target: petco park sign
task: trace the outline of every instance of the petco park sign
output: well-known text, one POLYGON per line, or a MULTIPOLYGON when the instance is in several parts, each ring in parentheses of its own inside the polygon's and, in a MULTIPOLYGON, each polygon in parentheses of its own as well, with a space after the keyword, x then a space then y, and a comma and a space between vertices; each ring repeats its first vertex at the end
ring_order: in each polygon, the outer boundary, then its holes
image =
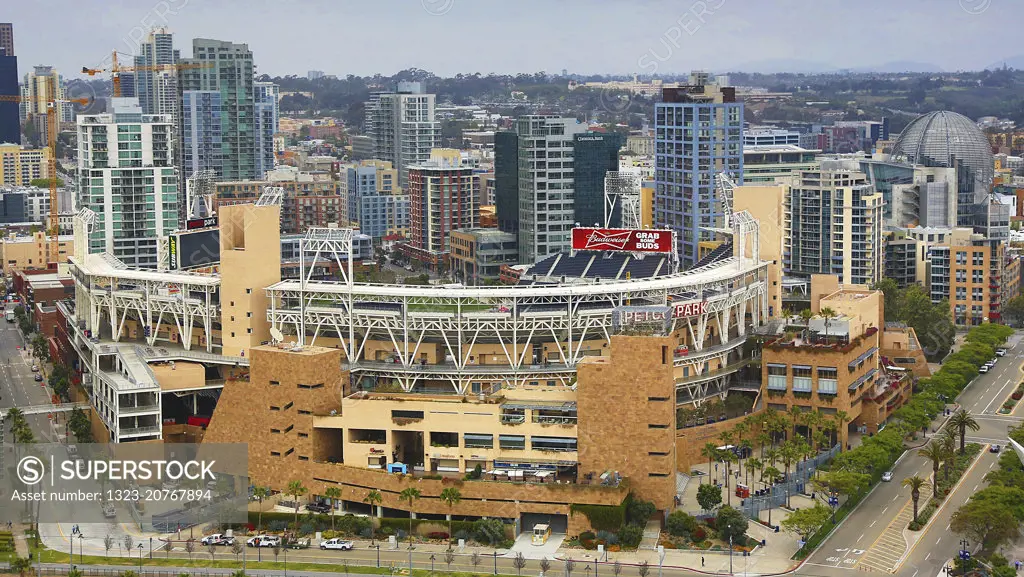
POLYGON ((708 306, 707 301, 693 301, 682 303, 676 303, 666 306, 627 306, 617 307, 613 312, 613 326, 618 327, 646 324, 668 323, 674 319, 696 316, 706 313, 708 306))
POLYGON ((672 252, 672 231, 663 230, 619 229, 595 228, 573 228, 572 233, 572 250, 579 250, 665 253, 672 252))

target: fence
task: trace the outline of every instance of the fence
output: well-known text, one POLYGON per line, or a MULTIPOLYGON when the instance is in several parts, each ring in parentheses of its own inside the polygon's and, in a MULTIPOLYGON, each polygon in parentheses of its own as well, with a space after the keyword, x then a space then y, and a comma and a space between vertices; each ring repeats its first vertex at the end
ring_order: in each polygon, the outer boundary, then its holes
POLYGON ((785 482, 779 483, 765 489, 765 494, 744 499, 737 508, 750 518, 754 519, 758 518, 760 512, 771 508, 777 508, 785 504, 788 496, 802 493, 817 469, 835 457, 840 451, 840 445, 837 444, 827 451, 820 453, 814 458, 799 462, 790 473, 785 482))

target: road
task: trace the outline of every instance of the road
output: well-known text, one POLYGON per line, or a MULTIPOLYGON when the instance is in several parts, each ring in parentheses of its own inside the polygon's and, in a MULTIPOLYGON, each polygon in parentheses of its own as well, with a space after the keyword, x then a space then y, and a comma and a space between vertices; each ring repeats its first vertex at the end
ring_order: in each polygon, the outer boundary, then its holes
MULTIPOLYGON (((948 531, 949 516, 973 494, 973 489, 996 462, 997 456, 986 452, 948 499, 943 509, 938 512, 933 523, 919 540, 908 545, 906 537, 914 535, 903 530, 912 514, 909 490, 901 486, 902 479, 915 475, 931 478, 931 463, 910 451, 903 456, 893 469, 893 483, 880 483, 810 559, 805 566, 808 573, 822 572, 832 574, 834 570, 854 570, 883 573, 896 572, 900 575, 930 577, 937 575, 944 562, 956 553, 959 536, 948 531)), ((968 442, 1005 445, 1007 428, 1020 422, 1021 418, 995 414, 1005 399, 1020 381, 1024 350, 1019 332, 1010 338, 1008 352, 989 373, 980 375, 966 387, 958 399, 959 404, 974 415, 980 426, 979 432, 969 432, 968 442)))
MULTIPOLYGON (((25 347, 25 342, 16 324, 3 321, 0 325, 0 408, 24 407, 51 403, 51 399, 43 383, 38 383, 33 380, 32 361, 25 347)), ((46 414, 26 416, 27 420, 39 442, 58 442, 63 440, 63 430, 57 435, 46 414)))

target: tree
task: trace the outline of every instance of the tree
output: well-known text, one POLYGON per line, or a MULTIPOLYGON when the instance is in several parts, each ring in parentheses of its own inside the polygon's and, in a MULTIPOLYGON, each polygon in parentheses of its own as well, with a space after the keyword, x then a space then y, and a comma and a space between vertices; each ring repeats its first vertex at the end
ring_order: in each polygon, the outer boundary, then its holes
POLYGON ((277 561, 280 555, 284 551, 283 541, 279 540, 275 542, 275 543, 272 549, 275 558, 275 562, 277 561))
POLYGON ((19 576, 23 576, 32 569, 32 563, 29 558, 15 557, 10 562, 10 570, 17 573, 19 576))
POLYGON ((932 485, 937 487, 939 470, 941 463, 945 457, 945 453, 941 445, 933 438, 933 441, 924 447, 918 450, 918 455, 932 461, 933 474, 932 485))
POLYGON ((707 458, 709 463, 709 468, 708 472, 709 482, 712 475, 713 463, 718 457, 718 451, 717 446, 713 443, 707 442, 701 450, 701 456, 707 458))
POLYGON ((913 476, 903 479, 902 486, 910 488, 913 505, 913 520, 915 523, 918 521, 919 501, 921 489, 929 486, 929 482, 917 475, 913 475, 913 476))
POLYGON ((818 502, 811 508, 804 508, 790 513, 781 523, 786 529, 794 532, 801 536, 806 540, 828 521, 831 513, 829 508, 818 502))
MULTIPOLYGON (((779 455, 780 459, 784 466, 787 482, 789 479, 790 467, 798 461, 799 453, 797 447, 792 442, 786 441, 781 447, 779 455)), ((787 508, 789 506, 791 489, 792 483, 786 483, 787 490, 786 501, 787 508)))
POLYGON ((253 489, 253 497, 259 502, 258 515, 258 523, 257 530, 262 529, 262 505, 265 499, 270 497, 271 493, 270 489, 268 487, 260 486, 255 486, 253 489))
POLYGON ((703 510, 710 512, 722 503, 722 491, 720 486, 708 484, 705 484, 698 487, 697 501, 703 510))
POLYGON ((949 425, 954 428, 959 432, 960 440, 960 447, 959 451, 961 455, 965 454, 965 445, 966 431, 969 429, 973 431, 980 431, 980 425, 965 409, 961 409, 954 414, 950 420, 949 425))
POLYGON ((49 352, 47 339, 42 334, 37 333, 32 337, 31 344, 33 356, 41 360, 48 360, 49 356, 49 352))
POLYGON ((1019 327, 1024 320, 1024 295, 1020 295, 1008 300, 1003 308, 1003 314, 1010 322, 1014 322, 1019 327))
MULTIPOLYGON (((363 502, 368 503, 371 507, 371 511, 375 506, 379 506, 382 502, 382 494, 376 490, 370 490, 367 495, 363 500, 363 502)), ((375 537, 375 531, 374 526, 371 522, 371 544, 373 544, 375 537)))
POLYGON ((123 538, 123 543, 126 551, 130 558, 132 549, 134 545, 134 539, 131 534, 126 534, 123 538))
POLYGON ((981 543, 985 550, 994 551, 999 545, 1016 539, 1019 535, 1019 524, 1010 511, 993 501, 978 501, 972 499, 953 514, 949 527, 955 532, 965 535, 981 543))
POLYGON ((725 506, 718 510, 716 518, 716 528, 720 536, 724 540, 729 540, 731 537, 734 542, 741 544, 745 542, 744 536, 748 528, 748 519, 739 511, 729 506, 725 506))
POLYGON ((300 497, 306 494, 309 490, 298 480, 293 480, 288 483, 286 495, 293 496, 295 500, 294 503, 294 523, 296 528, 298 528, 298 523, 299 501, 300 497))
POLYGON ((335 517, 334 513, 337 500, 341 498, 342 493, 340 487, 327 487, 324 492, 325 497, 331 500, 331 528, 334 532, 335 521, 335 517))
POLYGON ((639 564, 638 569, 638 574, 642 577, 646 577, 650 574, 650 569, 648 561, 644 560, 639 564))
POLYGON ((185 550, 188 555, 191 563, 193 556, 196 549, 196 543, 194 539, 191 538, 185 541, 185 550))
POLYGON ((213 543, 211 543, 207 546, 207 550, 211 558, 211 561, 214 560, 217 549, 217 545, 213 543))
POLYGON ((696 519, 681 509, 678 509, 669 515, 666 520, 666 529, 672 536, 682 537, 691 535, 698 525, 696 519))
POLYGON ((416 487, 407 487, 400 492, 399 499, 408 503, 410 512, 409 527, 409 548, 412 549, 413 529, 413 505, 415 501, 421 497, 421 492, 416 487))
POLYGON ((236 562, 238 561, 238 557, 243 553, 245 546, 240 539, 236 539, 232 542, 231 549, 232 553, 236 556, 236 562))
POLYGON ((944 428, 938 440, 942 449, 945 460, 943 466, 944 479, 948 484, 951 463, 955 457, 956 447, 956 433, 950 428, 944 428))
POLYGON ((565 572, 565 577, 571 577, 572 571, 574 570, 576 562, 571 559, 571 557, 567 557, 564 562, 565 572))
POLYGON ((105 550, 105 557, 109 557, 109 552, 114 545, 115 541, 113 535, 108 534, 104 537, 103 542, 105 550))
POLYGON ((827 307, 823 307, 819 309, 819 314, 824 320, 825 336, 828 337, 828 332, 830 321, 838 316, 834 309, 827 307))
POLYGON ((455 561, 455 556, 453 551, 450 547, 445 553, 443 559, 447 566, 449 572, 451 572, 451 564, 455 561))
MULTIPOLYGON (((521 550, 520 552, 515 553, 515 557, 512 560, 512 567, 516 567, 515 568, 516 575, 522 575, 522 571, 526 566, 526 559, 523 555, 521 550)), ((448 548, 451 550, 451 547, 448 548)))
MULTIPOLYGON (((447 487, 442 490, 439 497, 441 501, 446 503, 451 511, 454 505, 461 502, 461 493, 457 488, 451 487, 447 487)), ((448 516, 449 536, 448 542, 449 546, 451 550, 452 524, 451 512, 448 516)))
MULTIPOLYGON (((781 475, 781 471, 773 466, 768 466, 762 471, 761 478, 764 483, 766 488, 775 484, 775 480, 781 475)), ((767 500, 768 508, 768 524, 771 525, 772 498, 767 500)))
POLYGON ((541 576, 547 575, 547 573, 551 567, 550 561, 545 557, 540 560, 539 565, 540 570, 541 568, 541 576))
POLYGON ((866 490, 871 484, 869 475, 852 471, 838 470, 821 472, 815 477, 812 483, 816 488, 832 495, 844 495, 848 497, 860 494, 866 490))
POLYGON ((612 565, 612 569, 614 577, 620 577, 622 570, 622 565, 620 561, 616 559, 612 565))
POLYGON ((477 572, 477 568, 480 564, 482 560, 478 552, 473 552, 470 557, 470 562, 473 567, 475 573, 477 572))

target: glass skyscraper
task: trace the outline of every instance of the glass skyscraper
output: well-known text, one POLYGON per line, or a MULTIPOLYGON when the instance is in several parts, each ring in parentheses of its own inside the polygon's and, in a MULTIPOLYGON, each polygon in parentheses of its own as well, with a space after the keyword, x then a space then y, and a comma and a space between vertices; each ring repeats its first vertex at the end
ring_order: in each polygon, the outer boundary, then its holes
POLYGON ((734 88, 696 83, 692 85, 663 88, 663 101, 655 107, 655 185, 654 226, 677 231, 681 265, 690 267, 700 259, 700 242, 715 240, 714 233, 707 229, 724 226, 724 214, 720 200, 715 197, 715 175, 725 173, 737 184, 743 184, 743 104, 736 101, 734 88))

